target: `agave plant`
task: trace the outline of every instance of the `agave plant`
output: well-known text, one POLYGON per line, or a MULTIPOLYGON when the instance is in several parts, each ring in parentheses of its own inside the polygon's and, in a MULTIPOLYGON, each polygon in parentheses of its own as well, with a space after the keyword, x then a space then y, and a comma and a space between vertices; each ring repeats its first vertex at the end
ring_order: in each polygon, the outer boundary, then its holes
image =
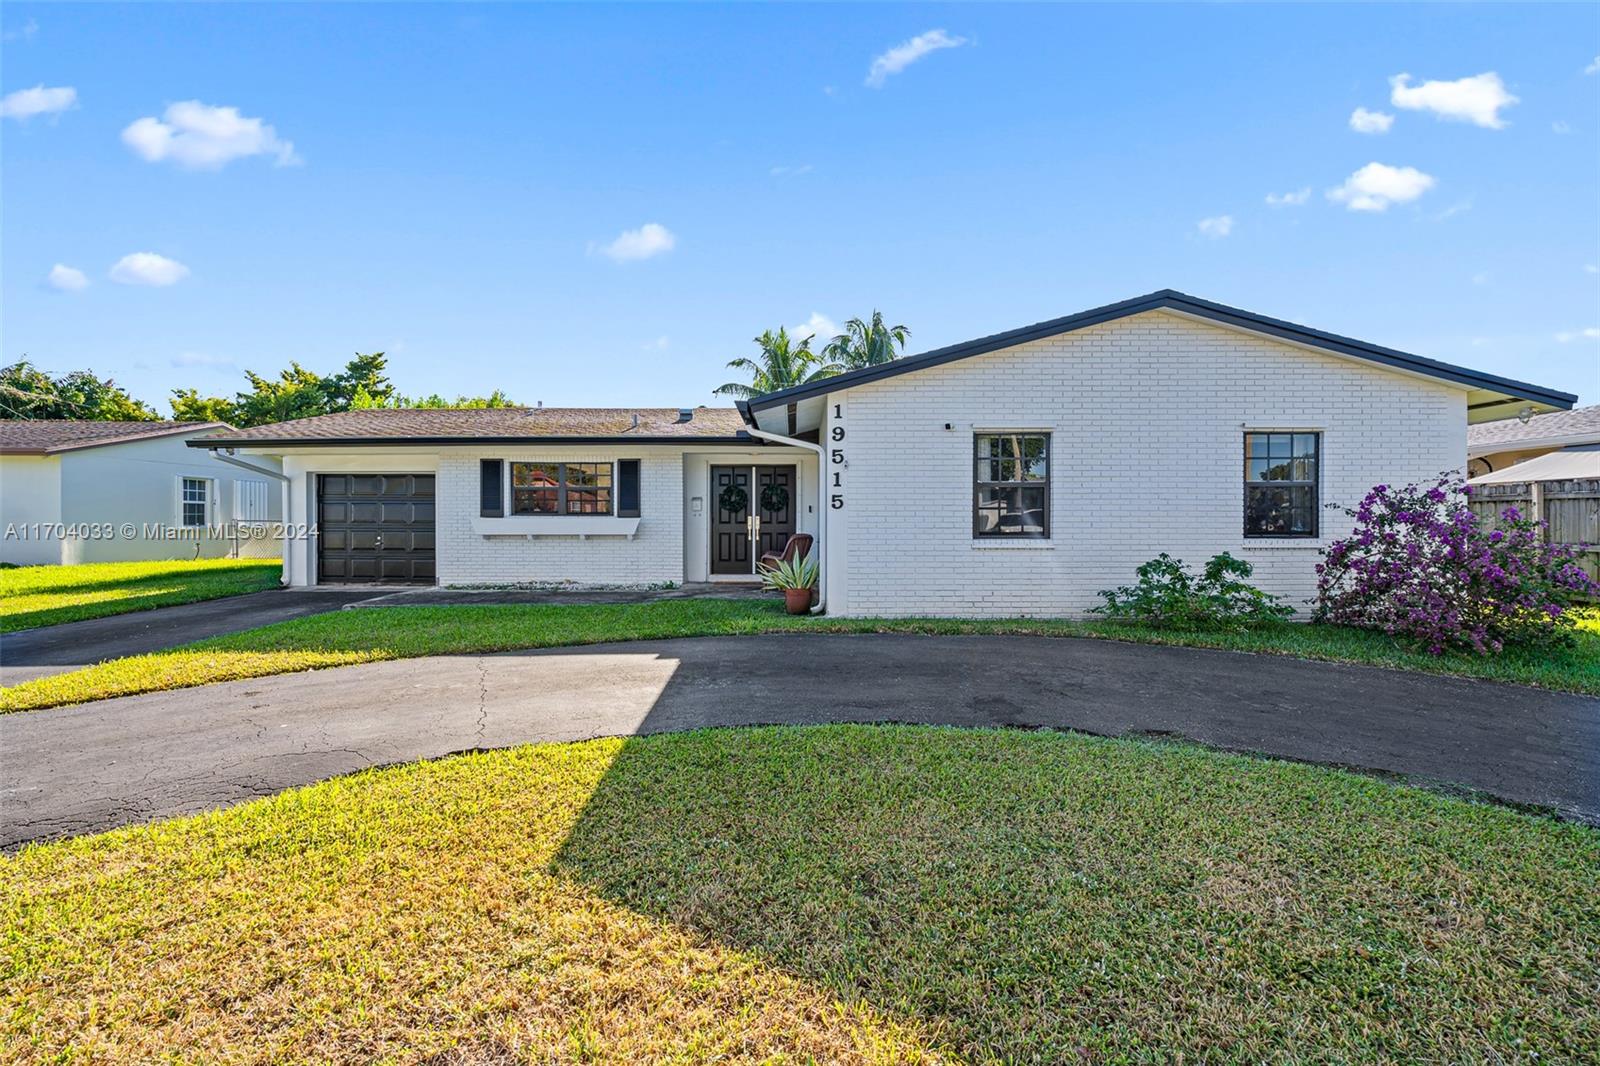
POLYGON ((814 589, 818 578, 818 565, 811 553, 802 558, 780 561, 774 565, 762 565, 757 567, 765 589, 779 591, 814 589))

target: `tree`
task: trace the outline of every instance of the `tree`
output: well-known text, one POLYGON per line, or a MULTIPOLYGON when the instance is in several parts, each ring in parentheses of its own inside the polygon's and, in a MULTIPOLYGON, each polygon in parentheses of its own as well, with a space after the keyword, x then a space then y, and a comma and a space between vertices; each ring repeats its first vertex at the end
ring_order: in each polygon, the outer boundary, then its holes
POLYGON ((346 366, 344 370, 323 380, 322 389, 329 412, 352 409, 357 394, 363 392, 372 404, 379 407, 397 394, 386 375, 386 358, 383 352, 364 355, 358 354, 346 366))
POLYGON ((174 420, 184 422, 221 422, 238 425, 238 407, 233 401, 218 397, 201 397, 195 388, 173 390, 170 402, 174 420))
POLYGON ((740 357, 728 362, 728 367, 748 372, 751 377, 750 383, 729 382, 712 391, 716 394, 746 398, 819 380, 839 374, 844 367, 833 361, 824 362, 810 348, 810 338, 795 342, 781 326, 775 334, 769 329, 753 340, 762 349, 758 359, 740 357))
POLYGON ((138 421, 159 420, 160 416, 155 410, 133 397, 112 379, 99 377, 89 370, 78 370, 54 377, 24 359, 0 370, 0 419, 67 419, 113 421, 138 421))
POLYGON ((503 391, 497 389, 488 396, 473 397, 459 396, 452 402, 437 394, 415 398, 399 397, 398 406, 416 409, 495 409, 522 406, 511 400, 503 391))
POLYGON ((905 346, 910 335, 910 329, 904 325, 886 326, 881 313, 874 309, 868 322, 855 317, 846 322, 844 332, 834 337, 823 350, 824 358, 843 365, 844 369, 851 370, 893 361, 905 346))
POLYGON ((358 354, 338 373, 323 377, 293 361, 273 379, 246 370, 250 391, 240 391, 233 400, 217 397, 202 397, 193 389, 173 390, 171 401, 175 418, 181 421, 225 421, 239 428, 243 428, 343 411, 359 406, 392 406, 397 394, 387 377, 385 353, 358 354))

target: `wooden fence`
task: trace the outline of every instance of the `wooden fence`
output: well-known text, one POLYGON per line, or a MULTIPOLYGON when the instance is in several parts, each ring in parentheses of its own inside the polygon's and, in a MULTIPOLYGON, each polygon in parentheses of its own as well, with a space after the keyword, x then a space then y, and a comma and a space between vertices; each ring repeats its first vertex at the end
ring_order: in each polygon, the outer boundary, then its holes
POLYGON ((1475 486, 1470 506, 1482 525, 1492 528, 1499 524, 1499 516, 1504 507, 1515 506, 1523 514, 1539 517, 1546 523, 1545 536, 1549 542, 1584 547, 1578 559, 1591 576, 1600 581, 1600 478, 1497 484, 1475 486))

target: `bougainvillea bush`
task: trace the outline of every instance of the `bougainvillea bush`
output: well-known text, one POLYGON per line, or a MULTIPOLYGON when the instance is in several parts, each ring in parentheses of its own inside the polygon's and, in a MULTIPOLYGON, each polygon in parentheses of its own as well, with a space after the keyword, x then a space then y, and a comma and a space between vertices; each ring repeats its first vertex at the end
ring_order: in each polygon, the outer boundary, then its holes
POLYGON ((1573 606, 1598 588, 1575 561, 1572 548, 1542 542, 1542 523, 1508 506, 1494 529, 1480 523, 1468 505, 1471 488, 1452 475, 1443 475, 1430 486, 1376 486, 1350 514, 1356 521, 1352 534, 1331 544, 1318 568, 1318 598, 1313 620, 1382 631, 1438 654, 1455 649, 1493 655, 1509 645, 1540 645, 1570 640, 1574 625, 1573 606))

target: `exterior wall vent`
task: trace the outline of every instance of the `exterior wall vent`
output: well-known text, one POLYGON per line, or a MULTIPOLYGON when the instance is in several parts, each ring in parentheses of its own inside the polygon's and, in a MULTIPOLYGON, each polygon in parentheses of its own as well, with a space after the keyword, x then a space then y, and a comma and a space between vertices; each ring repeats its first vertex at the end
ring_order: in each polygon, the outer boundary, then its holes
POLYGON ((681 424, 690 422, 695 414, 693 408, 680 408, 678 412, 678 416, 676 420, 677 424, 681 424))

